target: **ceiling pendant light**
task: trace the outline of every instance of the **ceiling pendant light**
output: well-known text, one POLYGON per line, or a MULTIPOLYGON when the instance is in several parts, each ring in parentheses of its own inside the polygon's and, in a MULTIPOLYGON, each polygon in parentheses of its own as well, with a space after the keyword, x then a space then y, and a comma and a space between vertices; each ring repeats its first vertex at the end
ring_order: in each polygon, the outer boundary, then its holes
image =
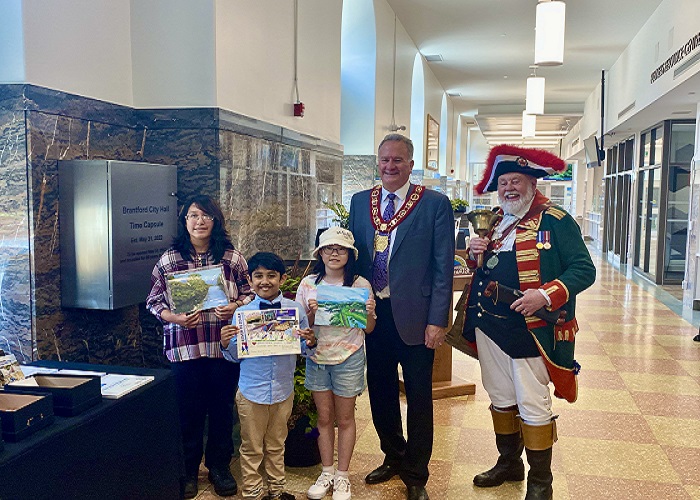
POLYGON ((525 111, 523 111, 522 116, 522 138, 534 138, 536 134, 536 115, 529 114, 525 111))
POLYGON ((565 3, 557 0, 540 0, 536 8, 536 24, 535 57, 534 64, 541 66, 554 66, 563 64, 564 48, 565 18, 565 3))
POLYGON ((545 77, 537 77, 535 73, 536 66, 533 66, 533 74, 527 78, 526 93, 526 108, 525 110, 527 114, 536 115, 540 115, 544 114, 545 81, 545 77))

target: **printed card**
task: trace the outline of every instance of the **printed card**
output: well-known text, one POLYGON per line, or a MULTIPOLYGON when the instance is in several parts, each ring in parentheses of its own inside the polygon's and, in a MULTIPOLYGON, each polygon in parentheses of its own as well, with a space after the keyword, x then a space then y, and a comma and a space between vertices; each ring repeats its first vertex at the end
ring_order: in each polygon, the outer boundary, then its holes
POLYGON ((237 345, 239 359, 262 356, 300 354, 301 346, 299 332, 299 316, 296 308, 276 309, 241 311, 235 312, 235 321, 240 330, 237 345))

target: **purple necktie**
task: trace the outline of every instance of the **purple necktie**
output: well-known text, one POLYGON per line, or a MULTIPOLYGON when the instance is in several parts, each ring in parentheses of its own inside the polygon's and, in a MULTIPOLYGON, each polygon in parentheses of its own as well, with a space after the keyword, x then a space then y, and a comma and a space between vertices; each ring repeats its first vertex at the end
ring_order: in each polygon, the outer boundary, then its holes
MULTIPOLYGON (((388 265, 391 237, 390 232, 377 231, 379 235, 388 237, 387 247, 384 251, 375 253, 373 267, 372 284, 376 293, 382 290, 388 285, 388 265)), ((383 221, 387 222, 393 218, 395 211, 394 200, 398 197, 391 192, 388 196, 388 202, 383 214, 383 221)))

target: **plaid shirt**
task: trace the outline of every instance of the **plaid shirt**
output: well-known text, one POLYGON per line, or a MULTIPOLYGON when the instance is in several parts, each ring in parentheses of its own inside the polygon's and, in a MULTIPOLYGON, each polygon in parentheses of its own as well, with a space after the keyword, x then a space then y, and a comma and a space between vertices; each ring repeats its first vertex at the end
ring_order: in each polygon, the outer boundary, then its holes
MULTIPOLYGON (((166 288, 166 274, 179 271, 191 270, 215 264, 210 253, 200 255, 192 261, 186 261, 179 252, 171 248, 164 253, 155 266, 151 277, 152 289, 146 301, 146 308, 164 324, 164 353, 170 362, 178 362, 203 358, 223 358, 220 346, 220 331, 224 323, 216 317, 213 310, 200 311, 200 321, 194 329, 188 329, 176 324, 163 321, 161 314, 164 309, 171 309, 166 288)), ((224 284, 230 301, 241 300, 248 302, 253 298, 247 279, 248 271, 246 261, 238 250, 227 249, 218 265, 223 266, 224 284)))

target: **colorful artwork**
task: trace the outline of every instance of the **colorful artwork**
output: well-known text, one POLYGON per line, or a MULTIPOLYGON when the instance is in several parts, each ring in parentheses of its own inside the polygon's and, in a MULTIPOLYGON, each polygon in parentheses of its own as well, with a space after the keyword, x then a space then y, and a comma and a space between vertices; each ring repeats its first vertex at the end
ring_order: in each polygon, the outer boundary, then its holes
POLYGON ((327 285, 318 285, 317 292, 318 309, 315 316, 315 325, 324 326, 333 326, 359 328, 366 328, 367 322, 366 302, 369 297, 369 289, 327 285))
POLYGON ((262 356, 300 354, 301 350, 300 337, 298 333, 299 325, 298 312, 296 308, 289 309, 276 309, 241 311, 235 313, 235 323, 240 329, 237 340, 238 359, 262 356))
POLYGON ((13 382, 25 379, 25 375, 22 370, 16 358, 13 354, 4 354, 4 352, 0 350, 0 386, 13 382))
POLYGON ((223 281, 223 271, 221 266, 210 266, 201 268, 174 273, 166 274, 166 284, 170 298, 171 310, 176 313, 187 313, 197 310, 212 309, 221 305, 227 305, 229 301, 223 281))
POLYGON ((560 172, 544 177, 544 180, 563 181, 571 181, 573 177, 573 165, 569 163, 566 170, 562 172, 560 172))

